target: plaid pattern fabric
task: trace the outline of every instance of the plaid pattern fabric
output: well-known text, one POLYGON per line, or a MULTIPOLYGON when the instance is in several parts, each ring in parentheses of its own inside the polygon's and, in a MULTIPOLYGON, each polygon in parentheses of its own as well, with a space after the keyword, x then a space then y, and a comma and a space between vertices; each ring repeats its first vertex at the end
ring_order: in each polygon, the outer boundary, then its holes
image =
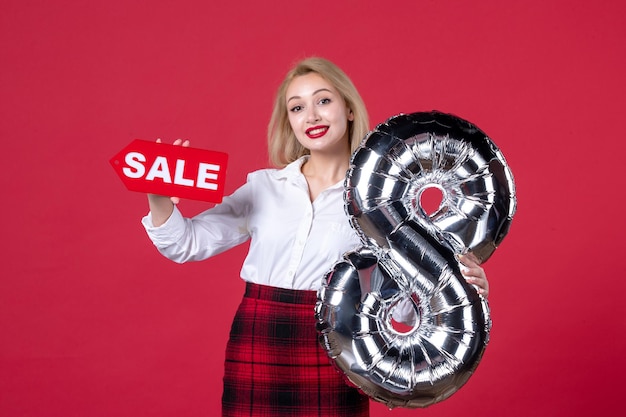
POLYGON ((316 292, 283 289, 248 283, 243 300, 236 314, 232 327, 226 353, 222 407, 222 417, 243 416, 296 416, 300 417, 315 416, 339 416, 364 417, 369 416, 369 399, 355 388, 349 387, 339 372, 330 362, 326 353, 318 343, 313 310, 316 300, 316 292))

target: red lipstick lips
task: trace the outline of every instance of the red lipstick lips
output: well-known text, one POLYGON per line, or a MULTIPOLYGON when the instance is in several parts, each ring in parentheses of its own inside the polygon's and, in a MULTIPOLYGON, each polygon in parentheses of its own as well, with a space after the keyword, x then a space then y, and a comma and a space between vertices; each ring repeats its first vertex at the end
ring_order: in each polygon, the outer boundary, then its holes
POLYGON ((315 139, 324 136, 328 130, 329 127, 320 125, 321 126, 315 126, 308 128, 305 132, 308 137, 312 139, 315 139))

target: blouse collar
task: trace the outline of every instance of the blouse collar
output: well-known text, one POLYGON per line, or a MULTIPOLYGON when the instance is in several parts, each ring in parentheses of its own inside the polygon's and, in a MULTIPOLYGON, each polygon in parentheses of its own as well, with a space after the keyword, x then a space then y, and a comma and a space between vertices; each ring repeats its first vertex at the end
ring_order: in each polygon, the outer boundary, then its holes
MULTIPOLYGON (((303 180, 306 185, 306 180, 301 170, 303 164, 309 159, 309 155, 304 155, 281 169, 276 170, 274 174, 277 179, 284 179, 289 180, 295 183, 301 183, 303 180)), ((328 188, 329 189, 343 188, 344 180, 339 181, 339 182, 328 188)))

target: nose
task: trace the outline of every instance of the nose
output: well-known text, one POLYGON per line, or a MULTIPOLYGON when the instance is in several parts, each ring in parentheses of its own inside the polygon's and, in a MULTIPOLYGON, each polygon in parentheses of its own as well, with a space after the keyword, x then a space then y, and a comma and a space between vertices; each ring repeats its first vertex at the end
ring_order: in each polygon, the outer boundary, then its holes
POLYGON ((318 122, 320 119, 317 109, 315 106, 308 106, 307 111, 307 122, 312 123, 318 122))

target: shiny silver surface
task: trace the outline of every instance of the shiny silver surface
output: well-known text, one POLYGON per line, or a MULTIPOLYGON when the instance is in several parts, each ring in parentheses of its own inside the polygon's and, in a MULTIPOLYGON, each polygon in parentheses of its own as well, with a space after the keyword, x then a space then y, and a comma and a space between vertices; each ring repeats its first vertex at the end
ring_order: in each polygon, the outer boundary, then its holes
POLYGON ((501 153, 489 138, 475 126, 454 116, 436 112, 395 116, 370 132, 352 158, 345 184, 345 205, 351 223, 363 241, 363 247, 348 254, 327 273, 318 295, 316 313, 321 344, 350 382, 374 399, 391 407, 425 407, 449 397, 467 381, 477 366, 488 342, 491 323, 488 304, 461 275, 456 255, 469 254, 482 263, 488 259, 507 233, 516 208, 513 177, 501 153), (421 194, 432 186, 441 191, 441 203, 431 214, 422 205, 421 194))

